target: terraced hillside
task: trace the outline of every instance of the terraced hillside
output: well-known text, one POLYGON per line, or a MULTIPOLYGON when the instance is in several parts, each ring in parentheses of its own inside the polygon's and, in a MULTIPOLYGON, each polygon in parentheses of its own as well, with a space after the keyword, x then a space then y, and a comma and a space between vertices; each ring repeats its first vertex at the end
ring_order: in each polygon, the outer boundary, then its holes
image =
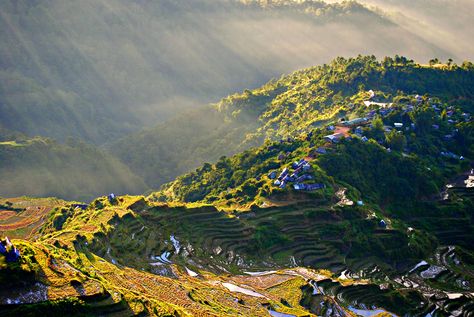
POLYGON ((125 316, 139 313, 159 315, 233 316, 237 314, 264 316, 276 311, 296 316, 329 315, 331 311, 338 311, 343 315, 390 312, 395 314, 462 311, 467 314, 473 310, 470 304, 474 276, 472 272, 472 250, 464 247, 436 247, 436 241, 425 230, 408 228, 398 220, 385 218, 390 225, 385 229, 381 228, 367 206, 337 206, 336 202, 308 197, 306 201, 286 206, 253 209, 247 212, 232 213, 219 211, 211 206, 170 206, 148 202, 143 197, 123 196, 115 199, 99 198, 84 210, 68 204, 54 208, 40 231, 42 235, 37 242, 12 240, 22 253, 19 263, 3 263, 0 272, 1 284, 8 283, 9 293, 0 293, 1 306, 0 311, 6 314, 68 311, 72 313, 125 316))
POLYGON ((65 204, 67 202, 57 199, 51 198, 35 199, 24 197, 20 198, 0 199, 0 236, 8 236, 12 238, 19 238, 32 240, 36 240, 39 236, 39 230, 50 215, 52 209, 65 204))
MULTIPOLYGON (((166 245, 167 241, 156 235, 145 241, 144 236, 159 232, 150 230, 149 226, 157 222, 149 220, 142 209, 151 208, 139 197, 121 197, 111 205, 104 199, 95 202, 96 209, 90 206, 86 213, 79 209, 61 224, 62 229, 48 233, 48 223, 42 231, 45 235, 36 243, 19 240, 12 240, 22 254, 19 263, 2 263, 0 274, 1 284, 7 286, 8 292, 0 292, 0 311, 4 314, 34 315, 39 313, 58 314, 65 311, 73 315, 85 314, 123 316, 141 313, 177 316, 189 314, 207 316, 231 316, 240 313, 247 315, 269 315, 270 310, 280 311, 298 316, 308 315, 306 308, 299 303, 305 294, 298 288, 308 284, 307 280, 331 278, 331 273, 297 269, 270 273, 263 276, 240 276, 216 275, 198 268, 190 262, 186 267, 173 265, 169 262, 159 264, 152 274, 134 267, 133 258, 141 255, 123 251, 132 246, 126 243, 123 228, 129 225, 134 234, 132 240, 145 242, 152 252, 156 249, 149 244, 159 240, 166 245), (98 241, 103 239, 105 231, 111 242, 103 257, 99 257, 98 241), (129 222, 134 217, 146 225, 145 229, 141 229, 129 222), (124 243, 120 244, 114 235, 121 236, 124 243), (137 214, 129 209, 137 209, 137 214), (121 264, 131 260, 126 266, 121 264), (283 288, 280 283, 286 283, 283 288)), ((189 211, 219 222, 221 229, 228 224, 214 208, 203 208, 189 211)), ((51 213, 50 224, 55 224, 58 216, 62 215, 61 210, 75 207, 66 205, 58 208, 51 213)), ((346 310, 328 297, 321 301, 342 311, 346 310)), ((177 218, 187 210, 182 209, 170 211, 177 218)), ((169 209, 165 207, 151 207, 161 209, 166 213, 169 209)), ((221 263, 217 261, 214 265, 217 270, 221 263)), ((208 262, 208 267, 212 269, 212 263, 208 262)))
POLYGON ((281 267, 294 265, 341 270, 359 258, 371 255, 379 262, 391 260, 395 263, 402 260, 416 259, 434 248, 421 232, 413 233, 409 238, 401 229, 379 230, 376 219, 367 219, 364 210, 359 208, 329 211, 329 205, 319 202, 320 206, 315 206, 316 200, 284 207, 266 208, 239 215, 220 212, 212 207, 204 207, 188 209, 181 207, 155 207, 142 212, 139 218, 127 217, 118 222, 110 236, 96 236, 95 243, 91 246, 97 253, 136 267, 153 270, 153 260, 166 253, 170 255, 181 253, 185 256, 181 261, 187 261, 187 257, 197 266, 203 268, 213 267, 216 271, 228 270, 238 272, 245 268, 281 267), (356 238, 357 234, 370 238, 374 245, 363 245, 356 238), (410 240, 412 247, 405 247, 410 240), (211 257, 213 261, 205 261, 211 257))

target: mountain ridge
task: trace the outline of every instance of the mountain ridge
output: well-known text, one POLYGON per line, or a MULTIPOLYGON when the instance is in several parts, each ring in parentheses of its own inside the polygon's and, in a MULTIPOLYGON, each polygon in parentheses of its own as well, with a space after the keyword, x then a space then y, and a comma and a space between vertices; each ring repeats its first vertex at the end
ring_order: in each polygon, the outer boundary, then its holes
MULTIPOLYGON (((119 141, 110 147, 110 151, 119 158, 137 174, 142 176, 152 188, 194 168, 207 161, 216 161, 223 155, 234 154, 242 150, 262 144, 265 139, 277 140, 281 138, 293 137, 344 116, 357 116, 357 111, 364 109, 363 101, 369 98, 368 90, 375 89, 381 102, 396 96, 399 89, 407 94, 426 93, 436 96, 441 95, 444 101, 459 98, 469 98, 474 93, 467 88, 472 80, 472 73, 469 63, 454 67, 422 66, 404 57, 398 56, 379 61, 372 55, 346 59, 340 58, 326 65, 295 72, 278 80, 274 80, 259 88, 232 95, 223 99, 213 107, 209 107, 176 120, 171 125, 157 127, 119 141), (149 163, 148 156, 152 156, 153 169, 142 168, 149 163), (199 151, 196 144, 206 144, 207 152, 199 151), (139 153, 151 153, 144 157, 139 153), (162 155, 167 157, 163 160, 159 159, 162 155), (176 140, 168 142, 174 136, 176 140)), ((459 104, 465 103, 466 112, 471 108, 468 101, 460 99, 459 104)))

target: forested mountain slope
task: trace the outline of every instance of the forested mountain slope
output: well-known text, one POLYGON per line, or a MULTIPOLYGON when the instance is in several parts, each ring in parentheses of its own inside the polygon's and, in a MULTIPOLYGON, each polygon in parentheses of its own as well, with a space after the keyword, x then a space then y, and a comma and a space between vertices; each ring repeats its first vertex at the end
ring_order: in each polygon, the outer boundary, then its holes
POLYGON ((149 186, 155 187, 205 162, 214 162, 223 155, 229 155, 260 144, 266 139, 277 140, 281 138, 295 137, 314 128, 343 117, 352 118, 362 115, 366 107, 363 102, 370 99, 370 90, 375 91, 378 102, 396 102, 404 99, 409 94, 426 94, 439 98, 443 102, 453 102, 464 110, 472 112, 473 106, 470 100, 474 94, 474 73, 472 64, 465 62, 462 66, 450 65, 442 65, 422 66, 403 57, 387 58, 380 62, 373 56, 360 56, 348 59, 338 58, 327 64, 295 72, 278 80, 271 81, 260 88, 229 96, 217 104, 181 117, 171 122, 130 136, 113 144, 109 149, 137 174, 143 177, 149 186))
POLYGON ((30 136, 41 135, 63 140, 68 136, 78 137, 93 143, 112 141, 144 126, 152 126, 187 109, 216 100, 232 92, 259 85, 280 74, 328 61, 337 55, 348 56, 363 53, 381 56, 403 54, 424 62, 435 56, 443 59, 469 56, 454 56, 448 48, 433 44, 417 34, 354 2, 339 4, 327 4, 323 2, 274 2, 269 6, 254 2, 202 0, 156 1, 53 1, 1 0, 0 5, 0 40, 3 44, 0 48, 0 123, 9 129, 22 132, 30 136))
POLYGON ((77 141, 69 141, 65 144, 58 143, 50 139, 38 137, 30 138, 23 136, 17 136, 13 138, 9 135, 0 135, 0 173, 2 181, 0 183, 0 196, 5 197, 13 197, 23 195, 38 197, 47 197, 52 196, 83 201, 89 201, 99 193, 115 192, 120 193, 139 193, 145 191, 147 187, 140 178, 135 175, 123 164, 115 158, 93 146, 77 141))
MULTIPOLYGON (((222 202, 228 206, 254 203, 267 204, 266 200, 288 193, 284 184, 285 170, 296 170, 286 185, 302 183, 314 183, 323 184, 322 196, 332 195, 341 187, 348 187, 353 198, 357 200, 368 200, 386 207, 395 206, 410 206, 420 199, 429 199, 439 193, 446 183, 456 175, 469 170, 469 160, 474 154, 474 142, 473 125, 469 112, 464 112, 466 108, 442 102, 438 98, 403 95, 394 95, 393 101, 382 107, 374 104, 370 108, 363 105, 355 110, 364 117, 338 123, 335 133, 331 124, 303 132, 291 138, 265 142, 263 146, 252 148, 228 158, 223 156, 214 164, 206 164, 192 172, 179 177, 174 181, 163 186, 162 192, 153 194, 154 199, 166 201, 217 203, 222 202), (305 169, 296 168, 295 165, 305 165, 305 169)), ((295 187, 297 193, 301 188, 295 187)))

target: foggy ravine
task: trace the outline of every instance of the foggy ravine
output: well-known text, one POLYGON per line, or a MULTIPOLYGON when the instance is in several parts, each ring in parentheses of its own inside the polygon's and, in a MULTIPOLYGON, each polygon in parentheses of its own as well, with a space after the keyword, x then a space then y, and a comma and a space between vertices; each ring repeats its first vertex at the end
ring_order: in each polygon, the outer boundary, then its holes
POLYGON ((424 62, 433 57, 463 59, 470 57, 468 49, 463 56, 450 45, 443 46, 443 41, 417 35, 410 27, 401 27, 369 10, 356 6, 341 13, 333 8, 320 16, 303 13, 304 7, 259 8, 255 6, 243 6, 236 1, 214 0, 147 1, 101 0, 67 1, 18 1, 0 0, 0 39, 3 44, 0 49, 0 125, 31 135, 44 135, 62 140, 68 136, 75 136, 97 144, 112 141, 145 126, 152 126, 187 109, 218 100, 231 93, 258 86, 272 78, 306 67, 326 62, 337 56, 353 56, 359 54, 373 54, 380 56, 400 54, 424 62))

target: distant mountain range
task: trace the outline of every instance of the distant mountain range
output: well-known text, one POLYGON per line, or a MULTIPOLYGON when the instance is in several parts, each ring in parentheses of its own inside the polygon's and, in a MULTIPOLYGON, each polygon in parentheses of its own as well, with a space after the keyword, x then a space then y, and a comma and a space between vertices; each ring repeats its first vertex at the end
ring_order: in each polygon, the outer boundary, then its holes
POLYGON ((272 78, 302 68, 329 61, 337 56, 353 56, 359 54, 374 54, 380 57, 398 54, 408 56, 422 63, 434 57, 444 59, 453 58, 459 62, 472 56, 472 50, 463 46, 463 54, 419 34, 378 11, 369 9, 355 2, 340 4, 329 4, 319 1, 309 1, 298 3, 291 1, 252 2, 203 0, 191 1, 82 1, 78 3, 59 1, 3 1, 0 17, 0 40, 3 44, 0 50, 0 123, 4 128, 22 132, 30 136, 40 135, 63 140, 69 136, 78 137, 88 142, 98 144, 114 141, 130 133, 173 117, 185 110, 216 101, 233 92, 260 85, 272 78))

